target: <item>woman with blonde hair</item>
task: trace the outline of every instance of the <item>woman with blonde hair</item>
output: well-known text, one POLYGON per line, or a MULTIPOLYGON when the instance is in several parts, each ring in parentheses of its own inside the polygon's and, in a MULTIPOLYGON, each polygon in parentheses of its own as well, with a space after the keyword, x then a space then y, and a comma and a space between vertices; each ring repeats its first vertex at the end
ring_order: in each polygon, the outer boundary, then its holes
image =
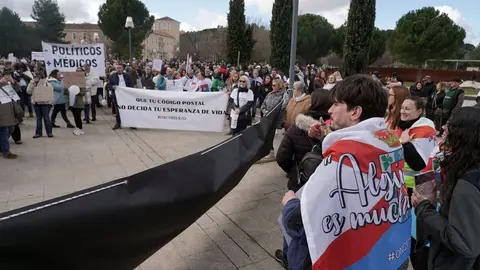
MULTIPOLYGON (((285 118, 284 117, 285 110, 289 101, 289 97, 284 84, 281 79, 274 79, 272 82, 272 92, 268 93, 261 107, 261 111, 262 111, 264 115, 273 110, 277 104, 282 103, 281 113, 278 118, 277 127, 277 131, 283 128, 285 118)), ((275 158, 274 149, 273 148, 270 153, 269 158, 275 158)))
POLYGON ((395 86, 388 89, 388 104, 386 117, 386 121, 387 125, 390 129, 395 130, 398 122, 400 118, 400 114, 401 108, 403 103, 406 98, 410 97, 410 91, 406 87, 400 86, 395 86))
POLYGON ((226 83, 227 91, 230 92, 235 88, 238 87, 239 81, 239 75, 237 71, 235 70, 231 70, 228 78, 226 83))
POLYGON ((254 104, 254 95, 252 90, 250 90, 250 86, 249 81, 247 76, 244 75, 239 78, 238 83, 238 87, 233 88, 230 96, 229 101, 231 110, 230 113, 231 122, 230 123, 230 127, 232 131, 232 135, 235 136, 237 135, 247 128, 247 126, 252 124, 251 108, 254 104))

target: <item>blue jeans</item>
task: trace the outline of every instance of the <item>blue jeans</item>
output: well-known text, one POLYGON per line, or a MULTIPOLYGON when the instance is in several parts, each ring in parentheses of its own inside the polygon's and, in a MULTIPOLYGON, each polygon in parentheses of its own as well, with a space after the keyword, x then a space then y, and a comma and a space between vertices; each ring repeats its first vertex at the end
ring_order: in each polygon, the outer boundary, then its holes
POLYGON ((42 123, 42 119, 43 121, 47 135, 52 135, 52 125, 49 114, 51 109, 52 105, 42 104, 35 104, 34 106, 36 117, 36 128, 35 135, 42 136, 42 130, 43 128, 42 123))
POLYGON ((10 136, 13 132, 14 127, 12 126, 4 126, 0 127, 0 153, 6 153, 10 152, 9 139, 10 136))

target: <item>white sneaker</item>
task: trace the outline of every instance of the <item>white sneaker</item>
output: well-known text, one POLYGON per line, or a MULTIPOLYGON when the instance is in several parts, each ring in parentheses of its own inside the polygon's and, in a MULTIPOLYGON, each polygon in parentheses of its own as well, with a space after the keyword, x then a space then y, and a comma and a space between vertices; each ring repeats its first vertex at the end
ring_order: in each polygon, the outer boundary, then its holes
POLYGON ((85 134, 83 130, 81 129, 79 129, 80 135, 84 135, 85 134))
POLYGON ((77 136, 81 135, 80 129, 76 128, 75 129, 73 132, 74 135, 77 136))

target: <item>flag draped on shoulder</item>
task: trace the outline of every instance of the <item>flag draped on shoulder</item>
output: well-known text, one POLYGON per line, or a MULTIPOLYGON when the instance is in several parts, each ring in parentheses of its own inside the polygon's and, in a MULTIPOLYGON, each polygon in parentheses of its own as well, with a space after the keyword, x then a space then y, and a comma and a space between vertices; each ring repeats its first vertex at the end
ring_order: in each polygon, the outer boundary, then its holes
POLYGON ((428 118, 423 117, 418 120, 410 127, 409 131, 409 135, 414 135, 411 141, 412 145, 414 146, 418 153, 422 158, 426 165, 427 164, 429 157, 432 152, 435 145, 435 138, 437 133, 435 129, 434 123, 428 118))
POLYGON ((313 267, 315 269, 339 270, 344 269, 365 269, 374 270, 397 269, 408 260, 410 249, 411 220, 409 199, 403 175, 404 161, 403 148, 396 133, 387 129, 384 118, 371 118, 351 127, 328 134, 323 143, 324 155, 325 159, 308 181, 301 194, 301 212, 313 267))

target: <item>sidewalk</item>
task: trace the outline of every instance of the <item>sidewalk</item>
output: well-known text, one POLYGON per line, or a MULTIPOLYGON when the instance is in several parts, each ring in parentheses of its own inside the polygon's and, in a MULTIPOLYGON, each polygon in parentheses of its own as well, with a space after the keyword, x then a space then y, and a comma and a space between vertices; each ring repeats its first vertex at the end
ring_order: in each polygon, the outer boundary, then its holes
MULTIPOLYGON (((84 126, 85 136, 74 136, 58 116, 57 124, 63 127, 54 130, 54 138, 32 138, 35 126, 35 119, 28 119, 21 125, 23 145, 11 144, 12 152, 21 155, 17 160, 0 159, 0 211, 3 212, 46 200, 123 177, 196 152, 222 141, 230 136, 219 133, 187 132, 143 129, 136 130, 124 129, 113 131, 113 115, 104 115, 101 111, 96 123, 84 126)), ((138 269, 283 269, 273 258, 274 251, 282 246, 282 234, 277 223, 281 208, 280 202, 285 192, 286 181, 285 175, 274 162, 253 166, 239 185, 215 206, 184 232, 141 265, 138 269)))

